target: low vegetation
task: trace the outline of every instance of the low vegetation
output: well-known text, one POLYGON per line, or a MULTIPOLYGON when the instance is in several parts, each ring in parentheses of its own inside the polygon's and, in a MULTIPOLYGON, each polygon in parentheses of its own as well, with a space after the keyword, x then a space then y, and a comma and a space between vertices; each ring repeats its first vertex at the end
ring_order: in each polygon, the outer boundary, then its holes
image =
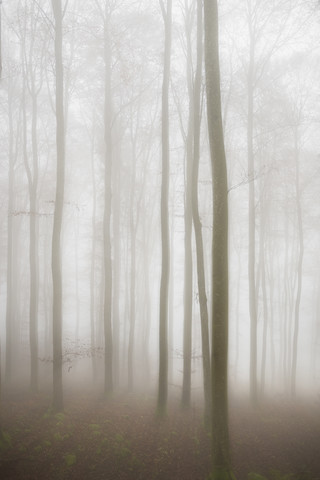
MULTIPOLYGON (((7 441, 0 452, 0 478, 8 480, 108 479, 123 480, 204 480, 209 477, 211 464, 210 435, 204 425, 202 404, 195 402, 190 410, 181 412, 178 401, 171 404, 166 418, 161 423, 154 414, 154 398, 129 396, 118 397, 107 403, 97 399, 93 401, 91 396, 74 396, 66 399, 67 408, 64 413, 55 414, 47 409, 48 397, 40 396, 27 399, 18 395, 6 396, 2 409, 3 427, 7 441)), ((318 449, 320 438, 320 416, 315 415, 317 406, 299 408, 288 404, 277 407, 269 405, 255 414, 240 402, 232 402, 230 410, 230 431, 234 472, 236 480, 319 480, 320 464, 318 449)))

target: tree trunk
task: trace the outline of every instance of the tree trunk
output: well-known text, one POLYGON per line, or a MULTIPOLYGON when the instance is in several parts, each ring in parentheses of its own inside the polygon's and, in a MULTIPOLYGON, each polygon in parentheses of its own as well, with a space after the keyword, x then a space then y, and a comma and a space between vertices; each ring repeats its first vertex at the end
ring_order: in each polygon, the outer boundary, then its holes
POLYGON ((228 196, 227 169, 224 144, 221 108, 219 53, 218 8, 216 0, 204 0, 205 52, 206 83, 208 124, 213 185, 213 227, 212 250, 212 355, 212 421, 211 425, 213 470, 212 475, 213 480, 232 479, 229 450, 228 413, 228 196))
POLYGON ((64 191, 65 165, 65 141, 64 118, 64 104, 63 97, 64 93, 63 76, 62 41, 62 13, 61 0, 52 0, 52 4, 55 20, 55 58, 56 80, 56 137, 57 159, 56 190, 53 227, 52 250, 52 269, 53 291, 53 407, 54 411, 63 411, 62 356, 62 282, 61 259, 61 234, 63 213, 64 191))
MULTIPOLYGON (((258 399, 257 374, 257 316, 256 293, 256 283, 255 266, 256 262, 255 243, 255 181, 249 181, 249 201, 248 205, 249 215, 249 238, 248 265, 249 297, 250 327, 250 398, 252 406, 256 406, 258 399)), ((248 180, 254 176, 253 129, 254 101, 254 70, 255 48, 251 20, 251 12, 249 12, 249 25, 250 47, 250 53, 247 86, 248 103, 247 120, 247 146, 248 168, 248 180)))
POLYGON ((105 41, 104 49, 105 73, 105 87, 104 110, 104 131, 105 153, 105 162, 104 185, 105 190, 104 211, 103 225, 104 231, 104 269, 105 281, 104 304, 104 336, 105 358, 105 364, 104 393, 106 397, 109 397, 113 390, 113 368, 112 364, 113 356, 112 325, 112 268, 111 245, 111 211, 112 189, 112 108, 111 85, 111 59, 110 30, 109 19, 110 15, 108 5, 106 1, 105 12, 105 23, 104 27, 105 41))
POLYGON ((33 181, 29 185, 30 207, 30 294, 30 344, 31 364, 30 387, 32 391, 38 391, 38 287, 38 242, 37 233, 38 229, 37 220, 37 201, 38 179, 38 150, 37 127, 37 97, 33 91, 32 102, 32 146, 33 168, 33 181))
POLYGON ((201 90, 202 70, 203 48, 202 44, 203 36, 202 0, 197 0, 197 64, 194 85, 194 135, 192 181, 192 213, 196 247, 197 276, 200 309, 201 329, 203 375, 205 410, 205 420, 210 417, 211 400, 210 357, 208 309, 207 302, 203 245, 201 218, 200 220, 198 201, 198 178, 199 170, 200 148, 201 110, 201 90))
POLYGON ((120 258, 121 252, 120 229, 121 176, 121 171, 122 155, 121 148, 116 148, 116 160, 113 164, 113 185, 115 186, 113 198, 113 237, 114 241, 113 260, 113 338, 113 381, 115 389, 119 386, 120 376, 120 319, 119 304, 120 286, 121 264, 120 258))
POLYGON ((92 369, 92 378, 95 383, 97 376, 97 357, 95 333, 96 331, 96 307, 95 282, 96 236, 96 203, 97 205, 96 192, 95 167, 94 149, 95 145, 95 135, 94 137, 95 122, 93 122, 93 126, 91 134, 91 166, 92 188, 92 202, 91 225, 91 232, 92 236, 91 245, 90 279, 90 334, 92 369))
POLYGON ((164 67, 162 91, 162 172, 161 195, 161 234, 162 256, 161 271, 160 294, 159 325, 159 380, 158 389, 157 412, 160 417, 165 415, 167 406, 168 384, 168 293, 170 266, 169 235, 168 201, 169 191, 169 89, 171 54, 172 7, 172 0, 167 0, 167 6, 166 11, 163 0, 159 0, 162 11, 165 28, 165 40, 164 67))
POLYGON ((186 5, 185 12, 187 52, 187 59, 186 72, 188 89, 189 105, 189 109, 188 130, 186 140, 185 190, 184 213, 185 234, 184 239, 185 254, 184 269, 184 321, 183 344, 183 373, 182 396, 181 403, 182 407, 187 408, 190 406, 191 394, 191 374, 192 340, 192 320, 193 298, 193 276, 192 253, 192 170, 193 158, 194 114, 193 82, 192 65, 192 56, 190 15, 188 5, 186 5))
POLYGON ((133 164, 132 166, 133 170, 131 180, 130 209, 130 316, 129 336, 128 349, 128 387, 129 391, 133 391, 134 357, 134 339, 135 333, 136 311, 136 225, 134 217, 134 200, 135 194, 136 172, 136 167, 135 146, 133 143, 133 164))
POLYGON ((297 215, 299 255, 298 256, 297 281, 297 287, 294 314, 294 331, 293 336, 292 357, 291 380, 291 394, 294 399, 296 395, 297 355, 298 355, 298 341, 299 327, 300 305, 302 285, 302 267, 304 251, 304 243, 302 219, 301 197, 300 190, 300 173, 299 158, 298 135, 298 129, 296 126, 294 134, 295 151, 294 151, 296 178, 295 176, 296 198, 297 215))
POLYGON ((13 147, 13 117, 11 95, 8 99, 8 111, 9 133, 9 160, 8 183, 9 190, 8 207, 7 243, 7 265, 6 282, 7 286, 6 293, 6 350, 5 373, 5 381, 8 385, 11 381, 12 377, 13 349, 13 333, 14 329, 13 300, 13 232, 13 199, 14 177, 14 163, 15 163, 13 147))

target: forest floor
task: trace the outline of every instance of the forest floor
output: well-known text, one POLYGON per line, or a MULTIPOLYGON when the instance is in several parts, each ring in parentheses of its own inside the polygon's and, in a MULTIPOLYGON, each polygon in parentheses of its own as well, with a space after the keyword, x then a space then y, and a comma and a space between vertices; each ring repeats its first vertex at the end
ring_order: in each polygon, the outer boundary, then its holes
MULTIPOLYGON (((106 403, 85 395, 65 399, 66 406, 64 414, 53 414, 48 410, 49 400, 46 396, 27 397, 22 395, 4 395, 1 408, 2 427, 10 443, 7 449, 0 452, 0 480, 73 480, 206 480, 210 471, 210 436, 204 427, 201 408, 194 404, 190 410, 181 411, 178 402, 171 404, 166 419, 161 422, 155 418, 155 399, 150 397, 118 397, 106 403)), ((270 480, 320 480, 320 405, 297 406, 288 403, 276 406, 270 404, 253 413, 244 402, 232 401, 230 409, 230 432, 233 468, 237 480, 247 480, 249 472, 256 472, 270 480)), ((261 479, 258 475, 250 475, 251 480, 261 479)))

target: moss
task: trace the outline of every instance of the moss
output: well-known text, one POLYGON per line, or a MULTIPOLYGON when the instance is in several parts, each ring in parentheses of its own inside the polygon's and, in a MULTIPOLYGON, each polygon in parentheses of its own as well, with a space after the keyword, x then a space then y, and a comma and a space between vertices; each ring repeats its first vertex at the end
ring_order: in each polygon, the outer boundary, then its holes
POLYGON ((90 429, 94 430, 98 430, 102 427, 98 424, 90 424, 89 427, 90 429))
POLYGON ((124 439, 124 437, 120 434, 116 434, 115 440, 117 441, 115 442, 121 443, 124 439))
POLYGON ((65 418, 65 414, 61 413, 56 413, 54 416, 54 417, 57 421, 62 423, 63 422, 65 418))
POLYGON ((216 468, 214 472, 212 472, 208 479, 209 480, 236 480, 235 477, 230 469, 226 468, 216 468))
POLYGON ((248 480, 268 480, 267 478, 257 473, 251 472, 248 475, 248 480))
POLYGON ((64 456, 64 459, 67 466, 69 467, 75 464, 76 462, 76 455, 72 454, 68 454, 64 456))
POLYGON ((10 435, 5 432, 1 430, 0 431, 0 452, 5 450, 11 447, 11 439, 10 435))
POLYGON ((63 436, 58 432, 54 433, 54 440, 58 441, 62 441, 63 440, 63 436))

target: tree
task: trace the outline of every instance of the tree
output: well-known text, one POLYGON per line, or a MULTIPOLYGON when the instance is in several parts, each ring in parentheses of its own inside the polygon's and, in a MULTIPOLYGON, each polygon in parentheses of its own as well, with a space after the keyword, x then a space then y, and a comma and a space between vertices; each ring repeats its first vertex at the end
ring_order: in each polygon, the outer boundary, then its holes
MULTIPOLYGON (((257 313, 256 290, 256 275, 255 271, 256 265, 256 237, 255 232, 256 228, 255 223, 255 181, 250 181, 249 186, 248 209, 249 213, 248 233, 249 239, 248 264, 249 296, 250 328, 250 394, 251 402, 253 406, 257 404, 258 389, 257 384, 257 313)), ((248 70, 247 93, 248 104, 247 105, 247 151, 248 173, 248 179, 254 174, 254 147, 253 142, 254 120, 254 87, 255 40, 254 34, 255 30, 252 24, 252 8, 251 0, 248 0, 248 23, 250 43, 249 63, 248 70)))
POLYGON ((295 174, 295 187, 296 201, 297 219, 298 241, 298 251, 297 274, 297 287, 294 312, 294 323, 293 342, 292 357, 291 380, 291 394, 294 399, 296 395, 297 358, 298 354, 298 339, 300 319, 300 307, 302 287, 302 270, 304 251, 304 238, 302 216, 301 197, 300 174, 300 167, 299 160, 300 162, 299 135, 299 125, 295 125, 293 128, 294 140, 294 152, 295 174))
POLYGON ((218 8, 216 0, 204 0, 205 59, 207 106, 207 111, 213 186, 213 227, 212 250, 212 370, 212 416, 211 425, 213 465, 212 480, 234 479, 230 464, 228 422, 228 194, 227 171, 221 109, 218 16, 218 8))
POLYGON ((53 226, 52 249, 52 269, 53 291, 53 409, 56 411, 63 411, 62 353, 62 282, 61 259, 61 236, 63 212, 65 168, 65 137, 64 114, 64 91, 63 68, 62 45, 62 28, 63 16, 61 0, 52 0, 52 7, 54 15, 55 25, 55 70, 56 74, 55 78, 56 96, 55 104, 56 110, 56 151, 57 157, 56 188, 53 226))
POLYGON ((184 222, 185 226, 184 244, 185 250, 184 273, 184 320, 183 343, 183 373, 182 396, 181 403, 183 407, 189 407, 191 395, 191 368, 192 346, 192 320, 193 298, 193 276, 192 253, 192 166, 193 162, 194 114, 193 81, 192 64, 191 32, 192 18, 193 11, 191 7, 185 1, 185 23, 187 50, 187 61, 186 70, 189 104, 189 112, 187 134, 185 140, 186 155, 185 176, 184 222))
POLYGON ((211 396, 210 386, 211 382, 210 377, 210 356, 208 311, 206 289, 203 246, 202 227, 199 211, 198 198, 198 182, 199 170, 200 148, 201 110, 201 87, 202 75, 203 53, 203 27, 202 0, 197 0, 197 60, 193 92, 194 100, 194 137, 193 154, 192 177, 192 213, 196 247, 197 277, 199 297, 201 328, 202 353, 205 411, 205 418, 208 418, 210 414, 211 396))
POLYGON ((38 137, 37 131, 38 125, 38 98, 42 88, 43 78, 43 53, 46 43, 42 41, 40 45, 41 53, 38 60, 36 48, 36 31, 41 25, 38 18, 39 10, 35 11, 35 5, 33 2, 31 7, 29 39, 26 34, 28 16, 24 14, 24 19, 25 25, 21 26, 21 38, 23 61, 23 91, 22 95, 23 101, 23 154, 28 183, 30 211, 29 214, 29 233, 30 237, 29 248, 30 278, 29 334, 30 338, 30 385, 31 391, 38 391, 38 292, 39 286, 38 282, 39 272, 38 258, 39 254, 38 249, 38 188, 39 170, 38 137), (31 137, 32 161, 29 161, 27 135, 27 125, 26 94, 27 90, 31 98, 32 111, 31 128, 31 137))
POLYGON ((14 198, 14 193, 16 158, 17 152, 14 148, 14 137, 13 114, 13 87, 10 83, 8 89, 8 115, 9 137, 9 158, 8 181, 9 188, 8 209, 7 240, 7 264, 6 281, 7 285, 6 298, 6 349, 5 372, 5 381, 7 384, 11 382, 13 370, 13 359, 14 317, 14 300, 13 293, 15 289, 14 286, 15 279, 13 269, 13 255, 14 251, 13 242, 13 220, 14 198))
POLYGON ((159 416, 163 416, 166 411, 168 388, 168 293, 170 262, 169 239, 168 201, 169 187, 169 87, 171 56, 172 16, 172 0, 168 0, 166 9, 163 0, 159 0, 165 27, 165 40, 164 63, 163 81, 162 90, 162 169, 161 192, 161 236, 162 256, 161 271, 160 294, 159 329, 159 379, 158 390, 157 411, 159 416))
POLYGON ((113 390, 113 369, 112 365, 113 355, 112 326, 112 268, 111 245, 111 209, 112 187, 112 108, 111 85, 111 50, 110 27, 110 19, 111 13, 109 1, 106 1, 104 15, 104 67, 105 71, 104 86, 104 141, 105 147, 104 156, 104 211, 103 222, 104 254, 104 317, 104 336, 105 358, 104 371, 105 369, 104 382, 104 393, 106 397, 109 397, 113 390))

